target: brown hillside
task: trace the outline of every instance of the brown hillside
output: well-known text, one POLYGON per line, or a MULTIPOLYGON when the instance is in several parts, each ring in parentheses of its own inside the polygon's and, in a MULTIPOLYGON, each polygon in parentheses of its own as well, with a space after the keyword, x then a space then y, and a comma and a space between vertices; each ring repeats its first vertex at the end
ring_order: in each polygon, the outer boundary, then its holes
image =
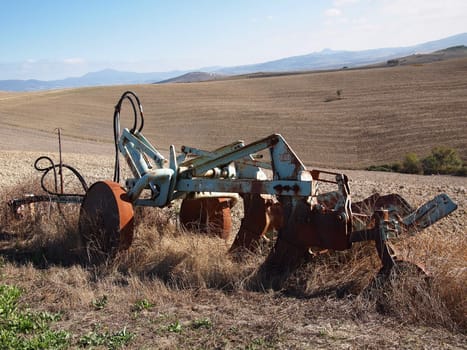
POLYGON ((399 160, 410 150, 422 156, 428 154, 432 146, 443 145, 455 148, 467 159, 467 140, 465 136, 467 128, 467 58, 422 65, 363 70, 339 71, 253 79, 245 79, 188 84, 144 85, 105 87, 0 95, 0 115, 3 130, 0 140, 1 149, 56 151, 54 128, 61 127, 65 136, 64 150, 70 152, 112 153, 112 123, 113 107, 123 91, 130 89, 136 92, 142 100, 146 117, 144 132, 157 148, 164 150, 172 143, 178 148, 183 144, 211 149, 241 138, 248 142, 275 132, 283 134, 298 154, 307 164, 324 167, 356 168, 399 160), (341 93, 341 99, 336 98, 338 89, 341 93))

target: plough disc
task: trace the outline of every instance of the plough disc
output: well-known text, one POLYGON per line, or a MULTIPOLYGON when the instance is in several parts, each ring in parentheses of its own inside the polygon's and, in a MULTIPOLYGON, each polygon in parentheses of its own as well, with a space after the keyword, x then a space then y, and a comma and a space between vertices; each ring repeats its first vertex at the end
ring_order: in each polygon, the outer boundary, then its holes
POLYGON ((244 216, 241 222, 240 228, 231 247, 230 252, 235 252, 244 249, 251 251, 255 251, 260 240, 264 237, 267 241, 266 235, 269 231, 274 230, 278 231, 283 223, 283 216, 281 204, 279 202, 275 202, 271 199, 259 194, 243 194, 244 212, 244 216))
POLYGON ((180 222, 187 229, 210 234, 219 236, 224 239, 228 239, 232 230, 232 223, 230 205, 231 198, 218 198, 213 197, 207 198, 186 199, 182 201, 180 212, 180 222))
POLYGON ((382 208, 397 212, 400 217, 404 217, 408 215, 415 210, 411 206, 404 198, 397 194, 390 194, 382 196, 378 193, 376 193, 371 196, 359 202, 352 203, 352 209, 353 213, 371 215, 376 209, 380 209, 382 208))
POLYGON ((81 206, 79 221, 79 231, 83 241, 89 254, 93 256, 106 256, 120 250, 128 249, 131 244, 133 238, 134 220, 134 213, 132 203, 125 200, 125 190, 117 183, 110 181, 95 182, 88 190, 81 206))

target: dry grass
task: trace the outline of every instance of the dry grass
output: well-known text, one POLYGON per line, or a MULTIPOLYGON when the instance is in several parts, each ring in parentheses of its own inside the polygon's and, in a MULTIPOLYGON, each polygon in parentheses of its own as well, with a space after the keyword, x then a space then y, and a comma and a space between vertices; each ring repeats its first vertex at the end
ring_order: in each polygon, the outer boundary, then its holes
MULTIPOLYGON (((371 244, 355 245, 350 251, 320 256, 297 271, 288 281, 282 291, 257 293, 249 290, 250 282, 268 252, 267 245, 259 254, 249 256, 240 263, 227 256, 228 244, 220 239, 181 231, 177 228, 175 209, 146 209, 138 211, 135 241, 130 250, 97 267, 87 266, 76 229, 77 207, 62 205, 60 214, 55 205, 46 204, 18 222, 14 220, 4 206, 0 226, 2 234, 1 251, 5 261, 1 270, 3 283, 15 284, 25 289, 24 302, 38 309, 64 313, 66 317, 56 325, 73 333, 77 342, 79 336, 99 330, 116 331, 126 327, 137 335, 129 347, 179 347, 306 348, 312 343, 320 346, 381 348, 388 347, 436 347, 443 343, 458 346, 465 341, 467 307, 465 300, 467 281, 465 262, 467 251, 464 228, 455 228, 449 232, 435 226, 429 232, 396 244, 399 255, 424 264, 432 275, 428 279, 418 274, 402 272, 378 288, 365 289, 381 265, 371 244), (427 337, 421 344, 411 336, 414 331, 427 337), (140 301, 148 301, 151 306, 141 309, 136 307, 140 301), (101 308, 95 307, 104 296, 106 301, 101 308), (395 342, 393 332, 398 332, 399 339, 395 342), (397 327, 402 323, 404 331, 397 327)), ((31 191, 35 185, 27 184, 5 193, 9 197, 31 191)))

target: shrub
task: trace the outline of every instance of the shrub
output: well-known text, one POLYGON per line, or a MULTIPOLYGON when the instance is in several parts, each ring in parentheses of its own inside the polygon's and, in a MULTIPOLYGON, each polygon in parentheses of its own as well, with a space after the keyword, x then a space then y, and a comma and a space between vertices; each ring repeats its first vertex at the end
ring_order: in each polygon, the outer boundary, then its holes
POLYGON ((393 164, 373 165, 366 168, 366 170, 371 171, 394 172, 400 172, 402 167, 400 163, 393 163, 393 164))
POLYGON ((402 163, 398 163, 378 165, 373 165, 366 168, 366 170, 373 171, 400 172, 414 174, 422 174, 426 175, 437 174, 445 174, 461 176, 467 176, 467 164, 464 163, 455 149, 443 146, 439 146, 432 149, 431 154, 421 160, 418 157, 415 153, 411 152, 406 154, 402 163))
POLYGON ((442 146, 432 148, 431 154, 422 160, 423 170, 424 174, 453 174, 461 170, 463 166, 463 163, 457 152, 454 149, 442 146))
POLYGON ((391 170, 394 172, 401 172, 402 170, 402 165, 399 163, 393 163, 391 166, 391 170))
POLYGON ((418 157, 415 153, 410 153, 406 154, 403 161, 401 170, 403 173, 416 174, 422 174, 423 172, 423 168, 421 162, 418 157))
POLYGON ((459 176, 467 176, 467 165, 464 164, 454 175, 459 176))
POLYGON ((343 99, 342 94, 343 94, 343 90, 342 89, 338 89, 337 91, 336 89, 336 96, 329 96, 324 99, 324 102, 330 102, 343 99))

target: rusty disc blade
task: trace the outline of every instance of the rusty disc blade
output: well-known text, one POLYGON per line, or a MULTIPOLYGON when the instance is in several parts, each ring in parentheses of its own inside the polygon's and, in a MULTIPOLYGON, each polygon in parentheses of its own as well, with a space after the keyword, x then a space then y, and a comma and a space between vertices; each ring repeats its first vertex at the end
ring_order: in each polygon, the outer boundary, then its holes
POLYGON ((224 239, 228 239, 232 229, 232 223, 230 207, 231 198, 211 198, 183 199, 180 210, 180 223, 186 228, 190 230, 216 235, 224 239))
POLYGON ((376 193, 371 196, 359 202, 352 203, 352 212, 355 213, 370 215, 371 216, 375 210, 380 209, 387 209, 391 211, 395 211, 399 216, 404 217, 410 214, 415 210, 404 198, 397 194, 390 194, 382 196, 376 193))
POLYGON ((119 184, 111 181, 101 181, 93 184, 88 190, 81 206, 79 221, 79 230, 82 238, 87 250, 94 255, 108 255, 120 250, 128 249, 131 244, 133 238, 134 220, 134 213, 132 203, 127 201, 125 197, 126 192, 119 184))
POLYGON ((254 252, 261 238, 267 231, 272 220, 268 213, 267 200, 258 194, 243 194, 244 210, 244 216, 241 222, 240 228, 230 249, 230 252, 236 252, 245 249, 254 252))

